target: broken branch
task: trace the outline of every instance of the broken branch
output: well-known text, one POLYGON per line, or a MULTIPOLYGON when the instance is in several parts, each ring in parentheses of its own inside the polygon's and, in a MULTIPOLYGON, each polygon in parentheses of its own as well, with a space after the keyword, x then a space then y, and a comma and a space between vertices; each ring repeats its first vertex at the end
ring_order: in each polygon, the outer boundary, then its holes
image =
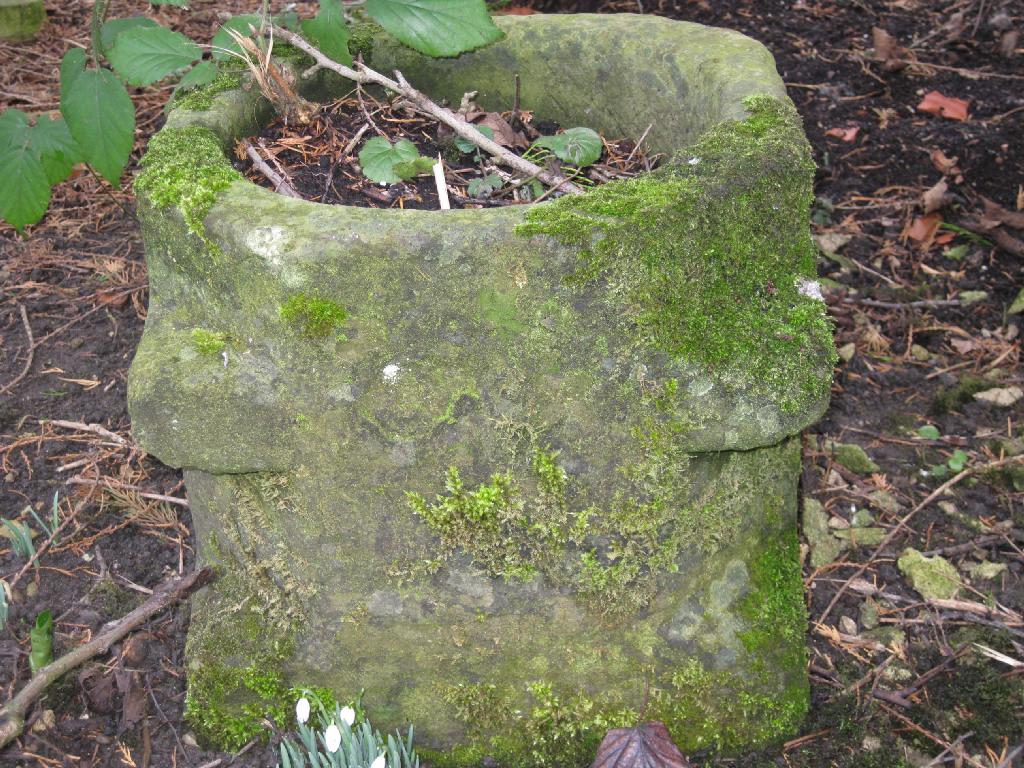
POLYGON ((180 579, 161 585, 147 601, 113 624, 90 641, 76 648, 39 670, 24 687, 6 704, 0 709, 0 749, 22 734, 25 723, 25 716, 31 704, 42 695, 49 685, 64 674, 96 655, 107 650, 113 644, 154 615, 214 580, 214 571, 208 567, 180 579))
POLYGON ((302 78, 308 78, 321 69, 328 69, 357 83, 374 83, 399 94, 419 111, 450 127, 457 135, 473 143, 504 164, 528 176, 534 176, 547 185, 571 194, 582 194, 583 190, 561 174, 545 170, 519 156, 486 137, 470 124, 448 109, 440 106, 409 84, 401 73, 396 71, 394 80, 379 73, 360 62, 355 65, 357 69, 347 67, 332 60, 298 34, 274 25, 272 29, 274 35, 297 48, 313 58, 316 64, 302 73, 302 78))

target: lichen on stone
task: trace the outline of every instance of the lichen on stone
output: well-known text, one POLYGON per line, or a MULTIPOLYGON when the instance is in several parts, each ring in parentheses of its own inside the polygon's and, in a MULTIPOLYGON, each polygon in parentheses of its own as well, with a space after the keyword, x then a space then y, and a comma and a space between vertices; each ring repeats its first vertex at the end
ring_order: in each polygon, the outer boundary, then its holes
POLYGON ((135 182, 136 195, 158 208, 175 207, 180 210, 190 233, 208 243, 203 224, 205 217, 216 201, 217 195, 243 176, 228 163, 215 133, 203 127, 191 126, 179 129, 164 129, 153 137, 141 162, 142 170, 135 182))
POLYGON ((808 228, 813 162, 794 107, 766 95, 745 99, 750 118, 718 124, 666 166, 633 179, 603 185, 581 196, 568 196, 533 208, 518 231, 524 235, 547 235, 581 250, 574 282, 604 284, 609 301, 618 305, 648 344, 678 360, 718 372, 737 389, 748 389, 779 404, 783 411, 792 412, 826 395, 835 358, 830 325, 821 302, 800 292, 799 281, 815 274, 815 251, 808 228))

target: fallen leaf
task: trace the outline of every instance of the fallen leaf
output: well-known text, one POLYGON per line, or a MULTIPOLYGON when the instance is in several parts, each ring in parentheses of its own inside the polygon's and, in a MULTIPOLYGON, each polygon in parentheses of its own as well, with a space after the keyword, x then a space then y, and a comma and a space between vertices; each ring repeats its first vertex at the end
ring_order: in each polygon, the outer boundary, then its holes
POLYGON ((104 673, 101 667, 90 667, 78 674, 78 681, 85 692, 90 710, 99 714, 108 714, 113 712, 115 684, 113 675, 104 673))
POLYGON ((934 167, 940 172, 945 175, 953 177, 957 184, 962 182, 962 171, 958 165, 959 157, 955 156, 951 158, 947 156, 939 149, 935 149, 930 152, 930 159, 934 167))
POLYGON ((883 63, 882 69, 891 72, 895 72, 907 67, 907 50, 898 43, 897 39, 886 31, 875 26, 872 30, 873 43, 875 51, 875 59, 883 63))
POLYGON ((529 143, 523 134, 514 130, 510 124, 498 112, 486 112, 482 118, 474 123, 479 126, 485 126, 491 128, 494 134, 494 141, 502 146, 524 148, 528 147, 529 143))
POLYGON ((1005 58, 1012 58, 1015 56, 1017 47, 1020 40, 1020 29, 1012 29, 1003 33, 1000 40, 1000 54, 1005 58))
POLYGON ((591 768, 693 768, 693 764, 687 761, 671 739, 667 729, 661 722, 651 721, 632 728, 619 728, 609 730, 602 741, 591 768))
POLYGON ((827 232, 813 236, 822 252, 828 255, 832 255, 837 253, 852 240, 852 235, 836 232, 827 232))
POLYGON ((932 213, 923 217, 915 217, 904 230, 903 235, 904 240, 909 239, 915 241, 921 250, 927 250, 933 243, 940 224, 942 223, 942 217, 935 213, 932 213))
POLYGON ((960 354, 965 355, 973 351, 978 348, 977 343, 970 339, 958 339, 950 339, 950 345, 960 353, 960 354))
POLYGON ((944 206, 947 200, 948 184, 944 178, 938 181, 935 185, 922 194, 922 203, 925 214, 929 214, 939 210, 944 206))
POLYGON ((934 90, 927 93, 917 107, 917 111, 938 116, 957 121, 964 121, 968 119, 969 101, 945 96, 939 92, 934 90))
POLYGON ((119 724, 119 732, 123 732, 129 729, 145 717, 147 704, 146 692, 139 672, 125 669, 115 669, 114 676, 118 690, 122 695, 122 705, 121 720, 119 724))
POLYGON ((845 142, 853 142, 856 138, 859 131, 859 127, 844 128, 831 128, 826 131, 827 136, 840 139, 845 142))
POLYGON ((1003 388, 994 388, 975 393, 974 396, 976 400, 1000 407, 1007 407, 1014 404, 1024 396, 1024 391, 1019 387, 1011 386, 1003 388))

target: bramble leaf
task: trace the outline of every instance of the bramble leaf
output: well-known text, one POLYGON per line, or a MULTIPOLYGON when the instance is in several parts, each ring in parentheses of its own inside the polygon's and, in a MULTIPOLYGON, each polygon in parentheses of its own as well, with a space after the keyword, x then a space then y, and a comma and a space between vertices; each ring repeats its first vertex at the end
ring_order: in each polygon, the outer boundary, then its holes
POLYGON ((104 69, 85 71, 76 77, 70 92, 61 94, 62 112, 72 135, 81 151, 81 157, 113 185, 117 186, 130 154, 134 140, 135 118, 134 106, 122 83, 110 72, 104 69))
POLYGON ((49 184, 53 185, 68 178, 74 165, 80 158, 80 151, 70 132, 64 119, 51 119, 45 116, 40 116, 30 134, 31 145, 42 163, 49 184))
MULTIPOLYGON (((261 24, 261 14, 241 14, 230 18, 222 25, 211 41, 214 59, 220 61, 231 57, 231 53, 241 54, 241 50, 227 30, 233 30, 247 37, 252 36, 252 29, 260 30, 261 24)), ((299 31, 299 15, 293 11, 289 11, 270 17, 271 22, 293 31, 299 31)))
POLYGON ((72 46, 65 54, 60 65, 60 86, 62 105, 63 110, 63 101, 65 97, 70 91, 76 78, 84 72, 87 58, 86 50, 72 46))
POLYGON ((550 149, 559 159, 581 167, 592 164, 599 159, 603 150, 603 144, 598 134, 591 129, 583 127, 575 127, 554 136, 542 136, 535 141, 533 145, 550 149))
POLYGON ((400 163, 413 161, 420 157, 418 150, 413 143, 405 139, 401 139, 393 145, 384 137, 377 136, 370 139, 366 142, 358 155, 363 174, 372 181, 383 184, 391 184, 396 183, 402 179, 395 171, 395 165, 400 163))
POLYGON ((501 38, 504 34, 493 24, 483 0, 366 0, 366 12, 388 32, 413 49, 434 57, 449 57, 484 46, 501 38))
POLYGON ((50 198, 50 188, 43 165, 31 143, 31 129, 26 115, 18 109, 9 109, 0 114, 0 178, 5 181, 0 186, 0 217, 20 232, 24 226, 38 222, 46 212, 50 198))
POLYGON ((201 49, 186 36, 163 27, 138 27, 120 33, 116 38, 113 46, 106 55, 116 72, 131 85, 142 86, 151 84, 187 66, 203 55, 201 49))
POLYGON ((197 64, 188 71, 181 79, 175 91, 186 91, 210 83, 216 78, 218 71, 217 65, 215 61, 202 61, 197 64))
POLYGON ((301 27, 303 35, 318 47, 325 54, 336 62, 350 67, 353 61, 348 45, 349 35, 340 0, 321 0, 318 14, 315 18, 303 21, 301 27))
POLYGON ((136 28, 149 28, 159 26, 157 22, 145 16, 133 16, 111 20, 102 25, 100 36, 102 52, 105 56, 113 46, 118 36, 123 32, 136 28))

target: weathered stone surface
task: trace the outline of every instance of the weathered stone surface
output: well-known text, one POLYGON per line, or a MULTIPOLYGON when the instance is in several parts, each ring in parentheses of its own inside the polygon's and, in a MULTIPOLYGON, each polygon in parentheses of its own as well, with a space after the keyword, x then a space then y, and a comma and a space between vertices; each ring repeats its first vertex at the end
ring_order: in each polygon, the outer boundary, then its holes
POLYGON ((0 0, 0 39, 21 42, 33 39, 46 19, 46 14, 42 0, 0 0))
POLYGON ((491 754, 507 765, 577 765, 611 725, 634 724, 644 700, 682 746, 737 748, 778 738, 796 727, 807 705, 802 592, 794 522, 800 444, 793 436, 825 410, 834 355, 823 305, 798 290, 815 268, 807 225, 812 165, 799 123, 765 49, 737 34, 647 16, 502 18, 506 40, 455 60, 428 61, 378 39, 372 61, 384 71, 399 65, 416 85, 437 96, 478 88, 487 107, 511 102, 514 71, 522 75, 524 109, 610 133, 638 135, 654 120, 653 147, 682 153, 661 172, 551 204, 446 213, 327 207, 279 197, 239 179, 220 149, 262 113, 253 93, 229 90, 191 96, 152 142, 137 187, 151 281, 151 307, 128 387, 136 438, 159 459, 184 469, 203 557, 222 566, 224 577, 196 603, 190 637, 189 713, 204 735, 231 745, 245 741, 262 712, 287 713, 288 685, 325 685, 344 698, 364 689, 375 723, 388 727, 414 721, 420 742, 448 752, 439 764, 474 764, 491 754), (566 56, 579 63, 565 79, 566 56))

